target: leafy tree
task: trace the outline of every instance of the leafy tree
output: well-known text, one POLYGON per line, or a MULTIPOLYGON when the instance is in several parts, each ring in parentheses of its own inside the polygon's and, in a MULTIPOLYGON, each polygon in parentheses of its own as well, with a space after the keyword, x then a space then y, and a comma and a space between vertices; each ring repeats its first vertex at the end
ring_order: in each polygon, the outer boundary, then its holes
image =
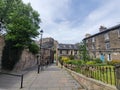
POLYGON ((29 51, 33 53, 33 54, 37 54, 39 50, 39 46, 37 45, 33 42, 34 43, 29 44, 29 51))
POLYGON ((79 45, 79 48, 80 58, 85 61, 89 60, 89 56, 86 46, 87 45, 83 42, 82 41, 79 45))
POLYGON ((5 39, 6 45, 3 51, 2 60, 2 68, 7 69, 8 69, 12 70, 19 59, 17 57, 15 61, 15 55, 20 57, 21 53, 24 48, 29 48, 31 52, 35 53, 33 54, 37 53, 38 49, 37 44, 36 46, 34 42, 33 44, 33 38, 35 38, 38 34, 39 36, 39 32, 37 31, 40 27, 39 26, 40 20, 38 12, 34 10, 33 9, 30 4, 25 4, 21 1, 23 0, 10 0, 12 1, 6 0, 0 0, 0 12, 3 12, 1 13, 0 14, 0 21, 6 28, 6 32, 5 39), (8 64, 9 66, 9 67, 7 66, 8 64))

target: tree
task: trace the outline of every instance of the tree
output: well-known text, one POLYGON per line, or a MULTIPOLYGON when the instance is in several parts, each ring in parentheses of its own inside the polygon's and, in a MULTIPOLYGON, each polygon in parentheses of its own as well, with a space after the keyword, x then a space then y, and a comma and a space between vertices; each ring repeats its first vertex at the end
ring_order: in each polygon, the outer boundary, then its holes
POLYGON ((89 56, 86 46, 87 45, 83 42, 82 41, 79 45, 79 48, 80 58, 85 61, 89 60, 89 56))
POLYGON ((33 9, 30 4, 25 4, 21 1, 23 0, 10 0, 12 1, 6 0, 0 0, 1 2, 0 6, 1 10, 1 13, 3 9, 4 10, 3 13, 0 14, 0 22, 3 22, 4 26, 6 26, 6 32, 5 39, 6 45, 3 51, 2 60, 2 67, 3 69, 7 69, 12 70, 19 59, 22 51, 24 48, 28 48, 35 54, 39 50, 38 48, 33 41, 33 37, 34 39, 38 34, 39 36, 39 32, 37 31, 40 27, 39 26, 40 20, 38 12, 34 10, 33 9), (30 46, 31 45, 33 46, 30 46))
POLYGON ((33 54, 37 54, 39 50, 39 46, 37 45, 33 42, 34 43, 29 44, 29 51, 33 53, 33 54))

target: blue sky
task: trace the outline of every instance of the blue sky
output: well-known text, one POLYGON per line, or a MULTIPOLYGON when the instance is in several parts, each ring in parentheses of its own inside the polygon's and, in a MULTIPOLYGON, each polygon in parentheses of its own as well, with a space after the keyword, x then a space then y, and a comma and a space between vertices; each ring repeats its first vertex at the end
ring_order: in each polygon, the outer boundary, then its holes
POLYGON ((86 33, 94 34, 99 32, 99 27, 102 25, 107 27, 107 28, 111 27, 120 23, 120 0, 22 0, 26 3, 30 2, 33 8, 39 12, 40 13, 40 17, 42 21, 42 22, 40 25, 41 27, 44 31, 43 37, 51 37, 58 41, 60 43, 70 43, 72 44, 80 42, 85 36, 86 33))

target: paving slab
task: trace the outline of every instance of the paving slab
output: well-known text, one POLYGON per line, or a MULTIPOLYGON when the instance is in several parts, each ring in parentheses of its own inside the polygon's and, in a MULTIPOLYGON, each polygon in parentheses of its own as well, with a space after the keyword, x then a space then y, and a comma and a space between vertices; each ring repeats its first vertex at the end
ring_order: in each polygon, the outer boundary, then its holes
POLYGON ((54 64, 51 65, 46 68, 44 68, 44 71, 40 71, 39 75, 37 72, 37 67, 29 69, 30 70, 26 70, 27 73, 24 76, 23 83, 23 87, 24 88, 20 89, 20 78, 18 77, 6 75, 0 74, 0 90, 84 90, 80 84, 63 68, 62 69, 57 66, 54 64))

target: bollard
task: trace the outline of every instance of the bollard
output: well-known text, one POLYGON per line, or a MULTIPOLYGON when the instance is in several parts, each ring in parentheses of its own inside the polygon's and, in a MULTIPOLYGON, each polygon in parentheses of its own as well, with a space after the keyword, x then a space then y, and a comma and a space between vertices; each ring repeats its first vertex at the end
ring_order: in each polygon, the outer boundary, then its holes
POLYGON ((21 87, 19 88, 23 88, 23 75, 21 75, 21 87))

